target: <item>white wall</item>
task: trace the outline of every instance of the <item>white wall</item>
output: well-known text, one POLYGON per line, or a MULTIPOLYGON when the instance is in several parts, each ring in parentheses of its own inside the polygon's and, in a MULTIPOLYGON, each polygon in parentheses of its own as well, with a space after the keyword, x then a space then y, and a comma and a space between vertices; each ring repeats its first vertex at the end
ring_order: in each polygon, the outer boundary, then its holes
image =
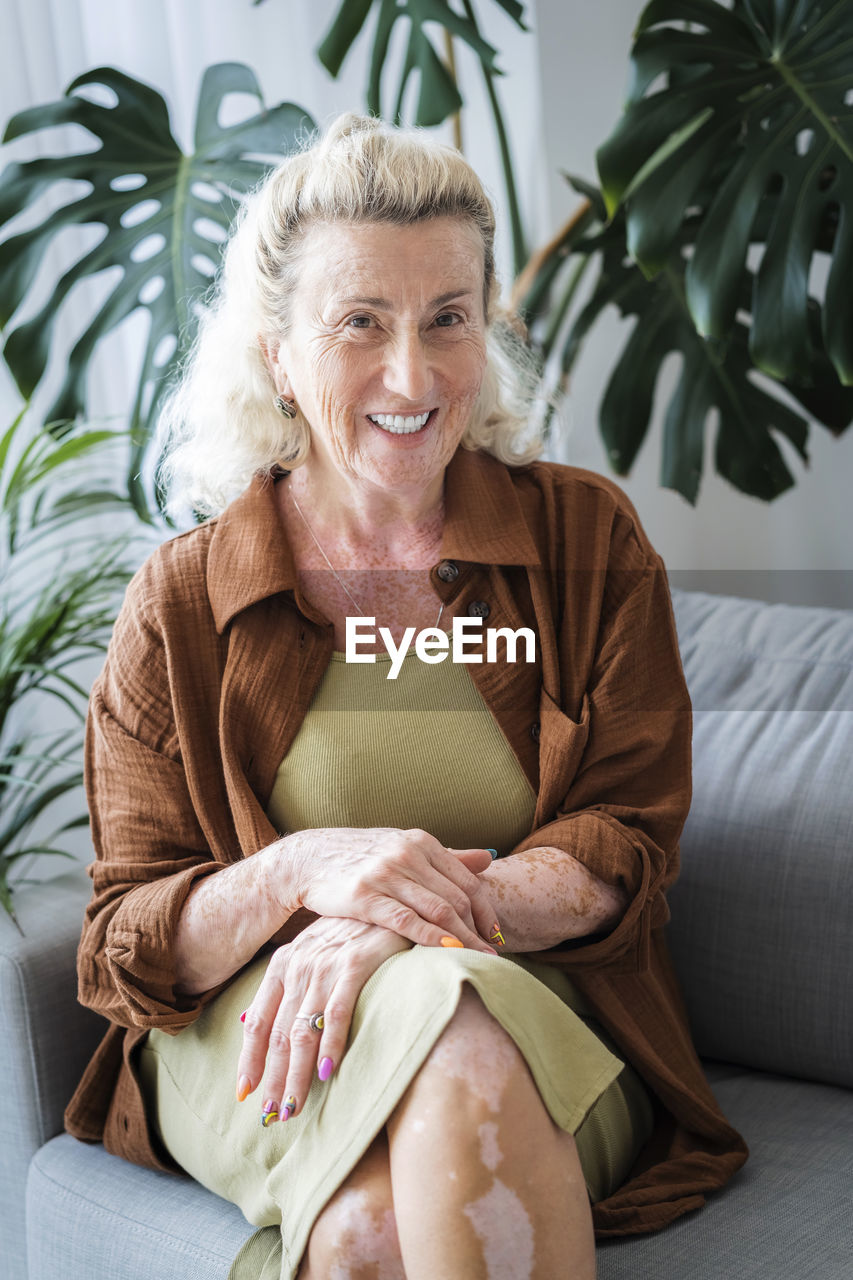
MULTIPOLYGON (((818 425, 811 430, 809 469, 783 440, 782 448, 797 485, 769 505, 742 495, 714 473, 711 452, 715 427, 712 421, 707 428, 706 469, 695 509, 675 493, 660 488, 658 479, 662 417, 676 370, 672 360, 663 370, 652 428, 631 476, 621 481, 678 585, 772 599, 853 607, 853 527, 850 494, 853 489, 853 426, 838 440, 818 425)), ((644 6, 639 0, 611 0, 595 4, 577 0, 536 0, 545 154, 550 176, 549 197, 554 227, 566 218, 578 200, 558 177, 560 168, 595 180, 594 154, 620 113, 626 86, 633 27, 644 6)), ((560 459, 607 473, 608 467, 596 425, 597 407, 623 333, 614 309, 592 336, 577 367, 571 394, 567 430, 559 446, 560 459)))

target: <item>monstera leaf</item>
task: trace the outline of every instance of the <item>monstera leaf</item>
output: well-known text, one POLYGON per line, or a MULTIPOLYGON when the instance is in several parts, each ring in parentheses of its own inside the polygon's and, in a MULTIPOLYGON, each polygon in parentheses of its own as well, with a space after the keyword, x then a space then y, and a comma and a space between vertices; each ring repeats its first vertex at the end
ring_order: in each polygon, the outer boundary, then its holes
MULTIPOLYGON (((337 76, 346 57, 374 7, 377 11, 367 91, 367 105, 372 114, 381 115, 381 79, 394 26, 400 19, 407 19, 410 26, 393 116, 399 122, 403 99, 409 79, 416 69, 421 75, 414 123, 425 126, 437 125, 461 108, 462 102, 453 74, 439 55, 424 29, 424 23, 435 22, 470 46, 490 73, 499 73, 495 63, 496 51, 480 34, 471 5, 463 0, 464 14, 457 13, 446 0, 342 0, 341 6, 317 52, 320 60, 333 76, 337 76)), ((523 5, 516 0, 495 0, 523 31, 523 5)))
POLYGON ((103 228, 102 238, 60 277, 44 307, 8 332, 3 355, 24 397, 29 398, 45 374, 57 317, 65 299, 78 281, 117 266, 121 274, 71 350, 63 383, 47 417, 51 420, 73 419, 85 410, 87 367, 96 343, 132 312, 143 307, 150 321, 130 419, 134 442, 128 485, 141 514, 146 505, 138 480, 142 458, 163 390, 194 337, 200 305, 219 260, 221 245, 242 197, 313 122, 301 108, 285 102, 230 127, 219 123, 223 100, 231 93, 247 93, 262 102, 254 72, 241 64, 225 63, 206 70, 198 100, 193 154, 184 154, 172 135, 167 104, 156 90, 110 67, 91 71, 74 81, 61 101, 21 112, 8 123, 5 142, 59 123, 80 124, 102 144, 95 150, 10 164, 0 176, 0 227, 62 179, 83 180, 89 189, 45 217, 38 225, 0 242, 0 324, 5 328, 24 300, 50 242, 67 227, 89 223, 103 228), (87 86, 103 86, 114 95, 114 106, 101 105, 77 92, 87 86))
POLYGON ((804 386, 826 380, 825 356, 843 384, 853 384, 853 110, 853 7, 848 0, 736 0, 731 11, 715 0, 652 0, 640 17, 632 56, 634 78, 625 115, 597 158, 608 210, 625 207, 628 251, 650 277, 668 264, 687 213, 700 213, 683 287, 686 304, 701 336, 747 346, 751 362, 772 377, 804 386), (739 320, 748 250, 756 243, 764 245, 749 304, 751 319, 747 334, 739 320), (809 296, 810 274, 818 253, 829 263, 822 304, 809 296))
MULTIPOLYGON (((718 422, 714 453, 716 470, 742 492, 769 501, 795 483, 775 436, 785 436, 805 461, 809 416, 818 417, 834 431, 841 431, 853 416, 853 390, 842 387, 826 355, 816 359, 814 386, 806 387, 786 381, 780 385, 804 407, 805 415, 798 413, 779 394, 775 380, 757 381, 749 349, 749 309, 755 278, 746 268, 741 274, 738 318, 726 342, 707 339, 698 334, 685 304, 686 247, 691 243, 700 220, 696 215, 686 218, 671 257, 650 281, 628 255, 624 211, 609 219, 599 191, 574 177, 571 183, 588 201, 540 261, 519 302, 544 360, 557 356, 558 378, 551 394, 562 394, 586 337, 607 307, 615 307, 623 317, 637 317, 611 372, 599 409, 599 425, 611 465, 618 474, 628 474, 648 433, 658 379, 665 358, 675 352, 680 358, 681 370, 664 416, 661 482, 695 503, 701 480, 706 429, 715 410, 718 422), (593 267, 597 273, 581 304, 576 305, 580 280, 593 267)), ((809 316, 817 343, 819 322, 813 310, 809 316)))

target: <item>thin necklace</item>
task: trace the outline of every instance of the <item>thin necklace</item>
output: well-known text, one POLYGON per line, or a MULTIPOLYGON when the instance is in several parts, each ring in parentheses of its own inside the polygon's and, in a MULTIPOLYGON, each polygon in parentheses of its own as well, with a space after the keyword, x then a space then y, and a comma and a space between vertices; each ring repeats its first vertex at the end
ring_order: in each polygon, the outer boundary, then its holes
MULTIPOLYGON (((298 513, 331 572, 338 583, 358 612, 362 617, 367 616, 362 609, 338 574, 325 552, 317 537, 303 513, 292 491, 288 489, 289 495, 298 513)), ((437 628, 443 613, 444 604, 442 601, 435 625, 437 628)))

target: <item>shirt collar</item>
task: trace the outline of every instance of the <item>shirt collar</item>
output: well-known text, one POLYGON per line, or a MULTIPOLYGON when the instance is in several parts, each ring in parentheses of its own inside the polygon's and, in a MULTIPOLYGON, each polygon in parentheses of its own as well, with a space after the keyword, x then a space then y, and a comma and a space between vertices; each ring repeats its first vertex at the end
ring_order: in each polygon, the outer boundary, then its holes
MULTIPOLYGON (((297 573, 278 509, 273 478, 259 472, 244 492, 226 507, 216 521, 211 539, 207 569, 207 586, 216 627, 220 635, 236 614, 266 597, 296 588, 297 573)), ((445 473, 445 518, 441 558, 489 564, 538 565, 540 561, 519 497, 507 467, 488 454, 459 447, 445 473)))

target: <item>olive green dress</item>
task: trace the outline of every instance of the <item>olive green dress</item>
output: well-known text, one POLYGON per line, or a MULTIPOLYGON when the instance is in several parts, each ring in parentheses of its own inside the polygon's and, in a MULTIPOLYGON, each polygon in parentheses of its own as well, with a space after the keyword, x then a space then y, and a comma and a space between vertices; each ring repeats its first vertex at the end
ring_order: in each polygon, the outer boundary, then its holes
MULTIPOLYGON (((574 1134, 591 1202, 602 1199, 622 1183, 652 1128, 651 1096, 589 1013, 567 975, 532 958, 416 946, 389 959, 366 982, 356 1006, 347 1050, 328 1083, 314 1082, 300 1115, 266 1129, 258 1122, 263 1083, 245 1104, 235 1103, 234 1086, 242 1032, 239 1015, 250 1004, 269 959, 259 959, 244 969, 191 1026, 174 1036, 152 1030, 140 1054, 140 1070, 149 1116, 168 1151, 194 1178, 238 1206, 258 1228, 233 1263, 228 1280, 293 1280, 318 1212, 363 1156, 406 1090, 456 1009, 463 982, 468 982, 521 1050, 553 1121, 574 1134)), ((291 749, 279 768, 267 812, 281 832, 317 827, 360 826, 421 827, 452 848, 493 847, 505 855, 530 829, 536 796, 463 664, 427 664, 408 652, 396 680, 387 679, 392 659, 378 654, 375 663, 354 664, 335 653, 291 749)))

